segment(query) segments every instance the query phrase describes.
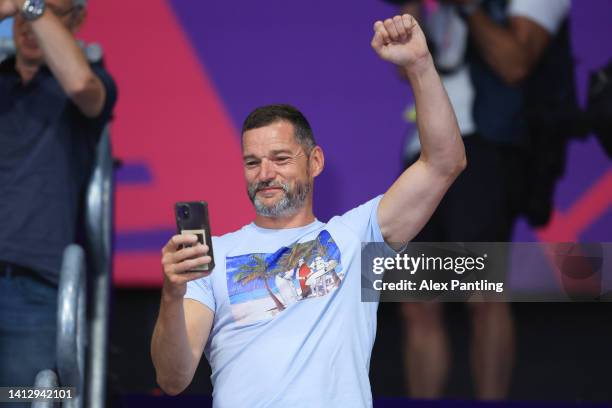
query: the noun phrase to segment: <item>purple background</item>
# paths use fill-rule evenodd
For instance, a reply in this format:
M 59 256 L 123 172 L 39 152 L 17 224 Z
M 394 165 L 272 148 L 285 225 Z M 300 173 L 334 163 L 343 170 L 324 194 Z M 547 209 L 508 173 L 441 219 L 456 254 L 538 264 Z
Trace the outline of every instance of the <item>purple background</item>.
M 300 3 L 272 0 L 264 3 L 245 1 L 202 3 L 183 0 L 173 0 L 172 5 L 199 58 L 213 81 L 236 127 L 236 135 L 244 117 L 256 106 L 269 103 L 284 102 L 294 104 L 306 114 L 327 157 L 326 169 L 316 182 L 315 212 L 323 221 L 384 191 L 401 171 L 400 156 L 409 125 L 402 118 L 402 112 L 411 101 L 410 89 L 396 77 L 393 67 L 379 60 L 369 46 L 373 21 L 395 14 L 395 8 L 380 1 L 313 1 Z M 589 71 L 604 64 L 612 55 L 612 29 L 609 23 L 612 4 L 605 0 L 593 0 L 579 7 L 575 1 L 572 12 L 572 28 L 579 90 L 583 96 Z M 566 176 L 559 185 L 556 197 L 557 206 L 563 212 L 599 177 L 611 168 L 609 161 L 593 137 L 583 141 L 574 141 L 571 145 Z M 608 210 L 607 214 L 581 234 L 580 240 L 609 240 L 609 232 L 612 226 L 612 212 Z M 517 240 L 537 240 L 522 220 L 518 225 L 515 236 Z
M 379 60 L 369 45 L 375 19 L 391 15 L 395 9 L 377 1 L 312 1 L 299 3 L 273 0 L 266 1 L 264 6 L 259 2 L 218 2 L 213 5 L 183 1 L 172 1 L 174 8 L 199 57 L 204 65 L 238 130 L 244 118 L 254 107 L 269 103 L 291 103 L 304 112 L 313 127 L 317 141 L 323 148 L 327 157 L 325 170 L 316 183 L 315 213 L 323 220 L 385 191 L 401 170 L 400 159 L 405 127 L 400 114 L 411 98 L 408 87 L 397 79 L 392 66 Z

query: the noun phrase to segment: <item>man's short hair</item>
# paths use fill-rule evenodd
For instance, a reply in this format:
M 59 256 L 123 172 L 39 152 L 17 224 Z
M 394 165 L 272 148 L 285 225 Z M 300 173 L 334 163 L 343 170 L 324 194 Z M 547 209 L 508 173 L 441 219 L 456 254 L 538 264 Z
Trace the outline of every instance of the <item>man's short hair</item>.
M 294 136 L 296 140 L 304 149 L 307 154 L 316 146 L 316 144 L 310 124 L 302 113 L 296 108 L 287 104 L 273 104 L 259 107 L 252 111 L 245 120 L 242 127 L 242 135 L 249 130 L 264 127 L 279 121 L 286 121 L 292 124 L 294 128 Z

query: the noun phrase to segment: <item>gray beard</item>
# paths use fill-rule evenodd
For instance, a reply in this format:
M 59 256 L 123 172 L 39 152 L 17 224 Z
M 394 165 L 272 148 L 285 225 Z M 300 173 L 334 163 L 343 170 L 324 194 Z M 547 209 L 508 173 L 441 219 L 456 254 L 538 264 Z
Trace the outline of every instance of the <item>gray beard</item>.
M 279 183 L 272 182 L 268 183 L 249 184 L 248 188 L 248 195 L 255 208 L 257 214 L 261 216 L 274 218 L 287 217 L 296 214 L 300 209 L 304 207 L 306 200 L 311 189 L 311 185 L 308 183 L 305 184 L 297 183 L 294 191 L 290 190 L 289 185 L 285 183 Z M 256 195 L 258 190 L 267 187 L 281 187 L 284 192 L 284 197 L 272 206 L 267 206 L 260 202 Z

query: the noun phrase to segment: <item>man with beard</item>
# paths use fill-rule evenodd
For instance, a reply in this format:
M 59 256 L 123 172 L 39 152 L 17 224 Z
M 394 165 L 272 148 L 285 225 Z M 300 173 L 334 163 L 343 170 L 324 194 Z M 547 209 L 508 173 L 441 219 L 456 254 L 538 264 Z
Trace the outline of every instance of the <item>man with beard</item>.
M 175 235 L 162 250 L 164 278 L 160 311 L 152 341 L 152 356 L 160 386 L 169 394 L 179 394 L 189 385 L 204 351 L 211 365 L 214 406 L 293 406 L 372 406 L 372 399 L 368 375 L 370 357 L 375 335 L 377 303 L 361 302 L 361 242 L 386 242 L 396 249 L 411 240 L 428 220 L 447 189 L 465 166 L 465 154 L 454 114 L 434 66 L 421 29 L 410 15 L 375 22 L 372 46 L 380 57 L 401 67 L 410 80 L 416 99 L 422 148 L 421 158 L 401 175 L 386 193 L 325 223 L 318 221 L 312 212 L 313 182 L 324 168 L 324 153 L 316 144 L 308 120 L 296 109 L 287 105 L 275 105 L 258 108 L 247 117 L 242 128 L 242 148 L 248 193 L 257 212 L 254 222 L 236 231 L 214 239 L 216 266 L 212 272 L 188 272 L 210 262 L 206 246 L 198 245 L 181 249 L 181 245 L 196 243 L 196 236 Z M 274 280 L 276 274 L 305 265 L 313 271 L 306 281 L 313 293 L 285 306 L 275 293 Z M 296 276 L 294 287 L 300 285 Z

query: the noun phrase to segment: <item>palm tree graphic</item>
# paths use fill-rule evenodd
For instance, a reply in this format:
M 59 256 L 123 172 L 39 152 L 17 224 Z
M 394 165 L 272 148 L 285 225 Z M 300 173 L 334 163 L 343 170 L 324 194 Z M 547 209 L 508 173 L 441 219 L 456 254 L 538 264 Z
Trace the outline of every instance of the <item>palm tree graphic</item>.
M 311 242 L 301 243 L 297 243 L 292 246 L 289 251 L 285 251 L 280 257 L 275 270 L 276 273 L 282 272 L 290 270 L 294 270 L 298 268 L 300 259 L 304 259 L 304 262 L 308 262 L 311 257 L 313 246 L 312 240 Z
M 304 243 L 297 243 L 292 246 L 290 251 L 286 251 L 280 258 L 275 269 L 275 273 L 291 270 L 295 271 L 299 266 L 300 259 L 304 261 L 304 263 L 309 264 L 318 256 L 325 260 L 329 255 L 328 247 L 321 241 L 320 234 L 315 240 Z M 331 271 L 333 281 L 336 286 L 340 285 L 341 280 L 337 274 L 334 267 Z
M 286 308 L 281 301 L 275 296 L 270 287 L 268 281 L 269 278 L 274 276 L 277 272 L 271 270 L 269 264 L 264 257 L 258 254 L 249 254 L 249 262 L 240 265 L 240 272 L 236 273 L 233 278 L 234 282 L 245 285 L 252 281 L 257 279 L 262 280 L 269 295 L 274 302 L 278 311 L 282 311 Z
M 318 256 L 325 260 L 328 256 L 328 247 L 322 243 L 319 236 L 314 240 L 303 243 L 296 243 L 282 253 L 279 257 L 275 257 L 277 261 L 269 262 L 263 254 L 250 254 L 248 261 L 239 266 L 239 271 L 233 277 L 234 283 L 239 283 L 243 286 L 255 280 L 262 280 L 268 293 L 268 294 L 275 304 L 278 311 L 283 311 L 286 307 L 271 290 L 268 280 L 278 274 L 293 270 L 295 276 L 296 269 L 299 268 L 299 261 L 303 260 L 304 263 L 309 264 L 315 260 Z M 337 274 L 334 267 L 331 272 L 335 286 L 340 286 L 341 280 Z

